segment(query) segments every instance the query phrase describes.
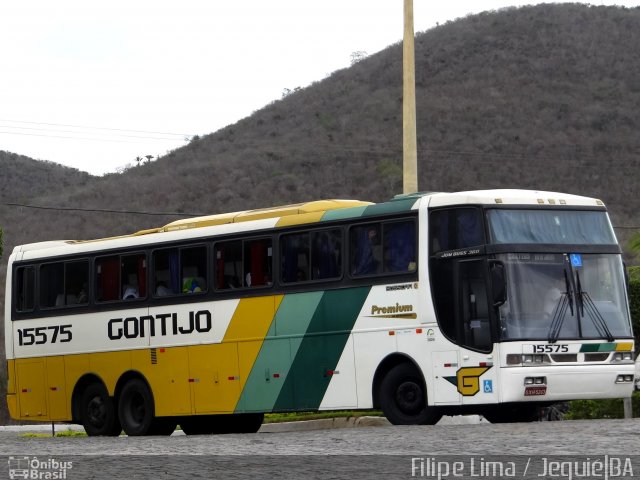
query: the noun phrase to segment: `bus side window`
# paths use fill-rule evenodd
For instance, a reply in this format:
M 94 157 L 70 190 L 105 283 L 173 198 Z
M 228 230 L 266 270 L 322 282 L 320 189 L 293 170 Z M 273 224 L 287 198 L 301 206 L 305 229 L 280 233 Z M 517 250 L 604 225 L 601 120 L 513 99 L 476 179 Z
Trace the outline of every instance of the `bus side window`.
M 380 223 L 371 223 L 373 224 L 364 225 L 351 228 L 350 233 L 350 263 L 352 275 L 357 276 L 369 275 L 381 273 L 382 269 L 382 249 L 380 237 L 380 233 L 381 227 Z
M 312 279 L 326 279 L 337 278 L 341 276 L 342 266 L 341 260 L 342 246 L 342 237 L 340 229 L 332 229 L 334 230 L 312 232 L 311 258 L 312 266 Z
M 120 264 L 118 255 L 110 257 L 104 257 L 96 259 L 96 301 L 100 302 L 118 300 L 119 298 L 119 289 L 120 281 L 119 277 L 120 271 Z
M 181 290 L 179 270 L 179 252 L 177 248 L 155 250 L 152 257 L 154 277 L 153 287 L 155 288 L 154 295 L 157 296 L 177 295 Z
M 40 268 L 40 298 L 39 303 L 42 308 L 51 308 L 64 305 L 64 264 L 61 262 L 42 265 Z
M 42 265 L 40 268 L 40 306 L 43 308 L 51 308 L 68 306 L 88 303 L 88 297 L 87 293 L 88 283 L 88 261 L 82 260 L 83 261 L 59 262 Z
M 310 266 L 309 249 L 309 233 L 305 232 L 296 234 L 284 235 L 281 240 L 282 278 L 282 283 L 290 283 L 306 281 L 310 279 L 309 270 Z
M 383 241 L 384 249 L 384 272 L 410 272 L 415 271 L 417 267 L 416 263 L 415 232 L 415 223 L 411 221 L 388 223 L 384 225 L 384 237 Z
M 208 276 L 207 267 L 207 253 L 205 245 L 180 249 L 182 293 L 188 294 L 195 293 L 202 293 L 207 291 L 207 280 Z
M 134 254 L 132 255 L 125 255 L 121 256 L 120 269 L 121 267 L 120 278 L 121 283 L 120 290 L 123 299 L 128 300 L 146 297 L 147 282 L 146 265 L 146 254 Z
M 242 241 L 229 241 L 216 244 L 215 248 L 216 276 L 216 289 L 222 290 L 239 288 L 243 285 L 242 280 Z
M 272 285 L 272 261 L 273 257 L 272 250 L 271 239 L 259 239 L 259 240 L 244 241 L 244 286 L 249 287 L 257 287 Z
M 101 302 L 114 301 L 122 299 L 127 300 L 146 297 L 147 282 L 146 265 L 146 254 L 133 254 L 128 255 L 103 257 L 96 259 L 96 301 Z
M 20 267 L 16 269 L 16 311 L 23 312 L 33 311 L 35 298 L 35 271 L 34 267 Z
M 459 208 L 455 209 L 438 210 L 430 213 L 430 224 L 431 254 L 443 251 L 455 250 L 484 244 L 484 237 L 480 210 L 475 208 Z
M 65 305 L 72 305 L 77 304 L 79 305 L 88 304 L 88 292 L 89 264 L 87 260 L 80 261 L 66 262 L 65 265 Z

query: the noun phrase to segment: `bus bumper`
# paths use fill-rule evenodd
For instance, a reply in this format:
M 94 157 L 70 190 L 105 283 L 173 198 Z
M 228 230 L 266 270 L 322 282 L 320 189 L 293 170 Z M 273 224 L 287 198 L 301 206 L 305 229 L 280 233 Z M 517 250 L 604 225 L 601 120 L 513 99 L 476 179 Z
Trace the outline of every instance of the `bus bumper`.
M 500 372 L 501 396 L 501 402 L 552 402 L 582 399 L 598 399 L 631 397 L 633 389 L 634 364 L 608 364 L 606 365 L 546 366 L 532 367 L 503 367 Z

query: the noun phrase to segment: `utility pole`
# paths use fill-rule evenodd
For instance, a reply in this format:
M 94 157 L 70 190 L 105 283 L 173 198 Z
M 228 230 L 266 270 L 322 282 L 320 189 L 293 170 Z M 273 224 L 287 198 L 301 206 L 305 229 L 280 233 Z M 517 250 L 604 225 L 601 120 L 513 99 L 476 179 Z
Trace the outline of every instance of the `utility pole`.
M 415 96 L 415 64 L 414 39 L 413 0 L 404 0 L 404 27 L 403 50 L 403 194 L 418 192 L 417 165 L 416 107 Z

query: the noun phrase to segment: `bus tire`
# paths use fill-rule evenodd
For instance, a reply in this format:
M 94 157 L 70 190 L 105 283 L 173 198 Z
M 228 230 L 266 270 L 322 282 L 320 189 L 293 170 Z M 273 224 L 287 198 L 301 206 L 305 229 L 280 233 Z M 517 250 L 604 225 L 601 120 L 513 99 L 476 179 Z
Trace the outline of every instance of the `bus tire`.
M 177 426 L 177 420 L 172 417 L 155 417 L 152 422 L 151 428 L 146 435 L 168 436 L 172 434 L 175 430 Z
M 140 436 L 153 434 L 154 418 L 154 404 L 153 397 L 146 383 L 140 379 L 134 378 L 126 383 L 121 392 L 118 404 L 118 413 L 123 429 L 128 436 Z
M 257 433 L 262 425 L 264 418 L 264 413 L 249 413 L 247 414 L 241 414 L 232 416 L 233 426 L 233 433 Z
M 426 389 L 422 378 L 416 367 L 408 363 L 402 363 L 390 369 L 381 382 L 379 395 L 381 408 L 387 419 L 394 425 L 419 425 L 436 424 L 443 415 L 436 409 L 427 405 Z
M 88 436 L 118 436 L 122 430 L 113 401 L 103 384 L 99 383 L 92 383 L 85 388 L 80 399 L 80 418 L 83 426 Z

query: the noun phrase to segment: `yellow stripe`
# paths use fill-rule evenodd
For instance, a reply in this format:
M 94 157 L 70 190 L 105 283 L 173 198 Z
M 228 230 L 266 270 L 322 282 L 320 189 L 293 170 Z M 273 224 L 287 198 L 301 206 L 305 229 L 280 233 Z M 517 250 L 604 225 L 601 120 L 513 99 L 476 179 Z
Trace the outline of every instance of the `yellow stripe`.
M 276 224 L 276 227 L 282 227 L 298 225 L 312 223 L 316 223 L 320 221 L 325 213 L 325 211 L 321 211 L 319 212 L 314 212 L 288 216 L 281 217 Z
M 617 343 L 616 346 L 616 351 L 632 351 L 633 349 L 633 343 L 629 342 L 625 343 Z

